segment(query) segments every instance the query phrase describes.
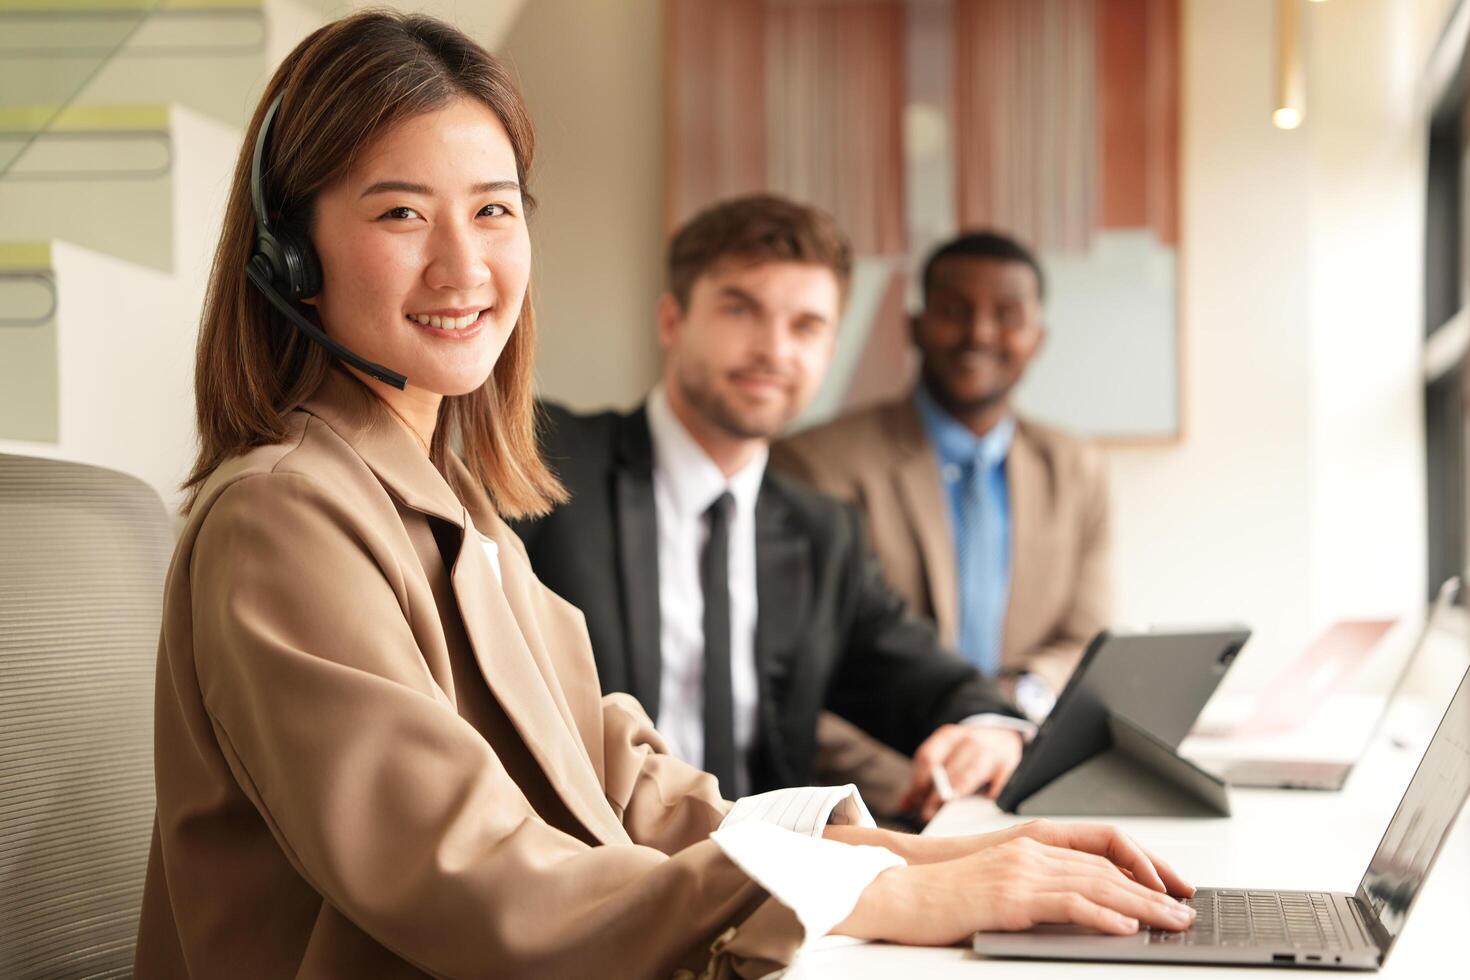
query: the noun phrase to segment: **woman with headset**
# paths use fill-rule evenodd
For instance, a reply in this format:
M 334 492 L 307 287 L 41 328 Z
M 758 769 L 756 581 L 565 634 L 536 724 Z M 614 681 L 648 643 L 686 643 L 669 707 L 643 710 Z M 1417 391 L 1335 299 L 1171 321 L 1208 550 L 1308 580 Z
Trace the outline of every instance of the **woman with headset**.
M 528 179 L 534 142 L 528 113 L 505 67 L 456 29 L 424 17 L 370 11 L 328 25 L 302 41 L 271 79 L 236 168 L 203 313 L 195 374 L 200 446 L 182 535 L 167 580 L 156 703 L 156 818 L 136 956 L 139 977 L 515 977 L 759 975 L 787 963 L 805 940 L 828 932 L 914 943 L 955 943 L 975 930 L 1071 920 L 1109 932 L 1187 925 L 1190 913 L 1166 893 L 1190 890 L 1168 867 L 1110 828 L 1029 824 L 987 837 L 935 841 L 875 830 L 851 788 L 793 790 L 823 818 L 798 830 L 722 800 L 714 779 L 668 756 L 644 711 L 627 695 L 602 696 L 581 615 L 538 583 L 501 516 L 544 512 L 564 495 L 534 448 Z

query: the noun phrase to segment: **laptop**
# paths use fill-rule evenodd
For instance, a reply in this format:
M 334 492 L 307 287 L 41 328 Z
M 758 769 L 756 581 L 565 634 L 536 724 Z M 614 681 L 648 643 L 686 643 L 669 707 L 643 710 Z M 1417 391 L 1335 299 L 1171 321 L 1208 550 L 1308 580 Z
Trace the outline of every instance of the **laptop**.
M 1240 787 L 1337 791 L 1343 788 L 1357 761 L 1333 760 L 1235 758 L 1231 759 L 1211 759 L 1199 762 L 1203 767 L 1217 774 L 1232 786 Z M 1429 639 L 1437 622 L 1443 621 L 1447 609 L 1454 603 L 1460 588 L 1460 579 L 1451 576 L 1442 585 L 1411 651 L 1404 661 L 1394 685 L 1378 714 L 1368 738 L 1363 745 L 1363 752 L 1372 743 Z
M 986 956 L 1030 959 L 1261 965 L 1374 970 L 1382 966 L 1409 916 L 1418 894 L 1470 792 L 1470 674 L 1465 673 L 1355 893 L 1202 888 L 1187 902 L 1198 911 L 1194 925 L 1183 933 L 1144 928 L 1132 936 L 1111 936 L 1072 926 L 1041 927 L 1022 933 L 975 933 L 973 950 Z

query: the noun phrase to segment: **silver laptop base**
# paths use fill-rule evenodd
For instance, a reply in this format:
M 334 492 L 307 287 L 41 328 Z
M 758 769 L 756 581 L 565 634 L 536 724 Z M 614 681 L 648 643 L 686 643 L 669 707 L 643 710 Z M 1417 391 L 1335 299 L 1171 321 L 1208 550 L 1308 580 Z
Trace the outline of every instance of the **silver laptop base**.
M 1129 962 L 1181 962 L 1205 964 L 1376 970 L 1382 961 L 1381 953 L 1368 934 L 1353 896 L 1341 893 L 1230 889 L 1200 889 L 1191 903 L 1199 913 L 1193 928 L 1182 932 L 1144 929 L 1134 936 L 1108 936 L 1076 926 L 1043 926 L 1021 933 L 976 933 L 973 942 L 974 952 L 990 957 Z

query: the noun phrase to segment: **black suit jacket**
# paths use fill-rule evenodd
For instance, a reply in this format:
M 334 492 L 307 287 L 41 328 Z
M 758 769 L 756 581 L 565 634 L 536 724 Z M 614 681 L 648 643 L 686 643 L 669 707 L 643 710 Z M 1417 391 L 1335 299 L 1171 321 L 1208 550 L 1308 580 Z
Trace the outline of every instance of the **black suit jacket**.
M 983 712 L 1015 714 L 988 680 L 961 658 L 939 647 L 934 626 L 909 614 L 903 600 L 887 585 L 865 540 L 856 510 L 777 473 L 766 472 L 756 503 L 758 739 L 750 765 L 754 792 L 811 782 L 817 716 L 825 706 L 899 751 L 910 754 L 937 726 Z M 538 578 L 584 612 L 604 692 L 625 691 L 633 694 L 656 720 L 660 701 L 660 620 L 652 442 L 645 411 L 580 416 L 548 404 L 541 434 L 542 452 L 571 493 L 571 500 L 543 518 L 516 524 Z

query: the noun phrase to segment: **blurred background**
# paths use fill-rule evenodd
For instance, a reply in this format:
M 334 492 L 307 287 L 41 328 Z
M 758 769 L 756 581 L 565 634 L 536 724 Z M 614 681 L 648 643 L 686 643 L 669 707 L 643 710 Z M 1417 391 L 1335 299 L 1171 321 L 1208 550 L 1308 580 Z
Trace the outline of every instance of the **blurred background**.
M 1419 611 L 1437 582 L 1466 565 L 1464 366 L 1470 323 L 1466 318 L 1464 60 L 1470 11 L 1455 0 L 440 0 L 396 5 L 448 18 L 514 64 L 539 127 L 534 228 L 542 394 L 580 409 L 636 403 L 659 368 L 652 323 L 666 232 L 704 203 L 735 192 L 770 188 L 829 208 L 854 238 L 860 262 L 833 376 L 802 425 L 903 390 L 912 378 L 905 323 L 916 265 L 938 239 L 984 224 L 1012 232 L 1038 247 L 1048 271 L 1050 342 L 1019 395 L 1025 412 L 1095 437 L 1105 446 L 1112 478 L 1118 606 L 1124 624 L 1245 622 L 1257 632 L 1239 681 L 1339 618 L 1392 618 Z M 358 6 L 325 0 L 0 0 L 0 450 L 93 462 L 140 476 L 174 506 L 193 448 L 191 370 L 198 311 L 243 126 L 278 60 L 313 28 Z

